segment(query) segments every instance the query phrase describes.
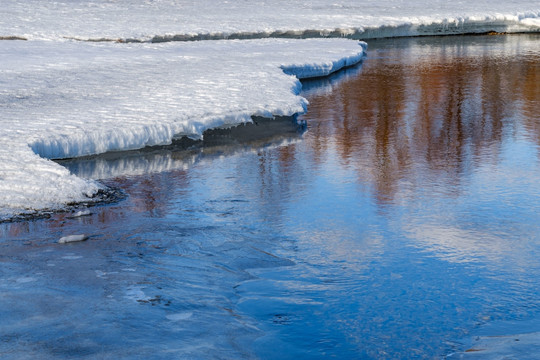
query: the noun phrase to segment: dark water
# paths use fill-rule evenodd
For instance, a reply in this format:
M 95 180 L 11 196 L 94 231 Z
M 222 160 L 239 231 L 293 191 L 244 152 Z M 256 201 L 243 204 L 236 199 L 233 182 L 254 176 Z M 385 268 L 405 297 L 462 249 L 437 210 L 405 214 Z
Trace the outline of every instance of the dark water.
M 116 204 L 91 208 L 92 215 L 76 218 L 62 213 L 46 219 L 0 225 L 0 357 L 10 359 L 28 358 L 313 359 L 376 359 L 435 358 L 466 349 L 468 339 L 496 323 L 501 331 L 511 333 L 540 330 L 540 286 L 540 115 L 540 39 L 537 35 L 430 38 L 372 41 L 364 64 L 326 79 L 304 83 L 304 95 L 310 100 L 306 132 L 284 123 L 278 135 L 248 142 L 230 140 L 202 150 L 176 151 L 170 149 L 93 158 L 64 164 L 81 176 L 103 178 L 106 184 L 123 189 L 128 198 Z M 86 242 L 62 245 L 56 243 L 61 236 L 83 233 L 90 236 Z

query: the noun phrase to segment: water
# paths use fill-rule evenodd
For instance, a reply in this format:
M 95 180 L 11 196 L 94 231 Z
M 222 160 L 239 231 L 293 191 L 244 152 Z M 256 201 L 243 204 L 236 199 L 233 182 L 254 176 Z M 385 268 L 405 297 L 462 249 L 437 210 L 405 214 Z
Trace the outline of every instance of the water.
M 122 189 L 128 198 L 117 203 L 91 208 L 88 216 L 72 218 L 66 213 L 39 220 L 0 224 L 0 357 L 9 359 L 32 358 L 308 359 L 327 358 L 438 358 L 467 348 L 466 340 L 498 324 L 501 332 L 539 331 L 540 295 L 537 283 L 540 271 L 540 122 L 538 115 L 540 99 L 540 38 L 530 35 L 406 39 L 372 41 L 365 63 L 329 78 L 304 83 L 305 95 L 310 102 L 309 112 L 299 119 L 307 122 L 307 132 L 284 121 L 279 131 L 264 134 L 263 139 L 245 141 L 226 137 L 203 149 L 186 150 L 162 149 L 71 161 L 63 163 L 80 176 L 104 178 L 105 184 Z M 88 241 L 58 245 L 61 236 L 86 233 Z

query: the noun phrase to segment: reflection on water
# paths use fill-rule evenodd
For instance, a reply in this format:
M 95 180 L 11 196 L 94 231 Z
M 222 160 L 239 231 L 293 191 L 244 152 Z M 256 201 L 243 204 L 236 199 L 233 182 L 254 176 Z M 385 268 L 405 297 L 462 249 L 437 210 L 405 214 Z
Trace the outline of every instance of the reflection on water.
M 537 169 L 540 130 L 538 112 L 540 107 L 539 54 L 533 49 L 538 43 L 538 37 L 484 38 L 464 37 L 455 39 L 423 39 L 379 41 L 372 45 L 369 59 L 358 76 L 339 81 L 339 86 L 331 90 L 331 97 L 316 84 L 311 84 L 310 111 L 304 118 L 309 122 L 313 119 L 324 119 L 311 128 L 307 141 L 313 144 L 315 163 L 322 158 L 321 151 L 328 153 L 331 146 L 343 165 L 354 171 L 360 183 L 371 185 L 379 209 L 406 203 L 409 210 L 406 228 L 417 241 L 433 242 L 429 233 L 446 234 L 438 246 L 460 252 L 463 257 L 476 256 L 477 245 L 489 253 L 498 252 L 500 257 L 509 256 L 504 252 L 515 245 L 503 237 L 493 236 L 497 224 L 510 222 L 508 216 L 521 216 L 520 211 L 535 215 L 540 209 Z M 438 215 L 437 223 L 452 214 L 448 207 L 465 207 L 457 212 L 461 219 L 449 218 L 450 223 L 436 230 L 425 221 Z M 536 237 L 536 224 L 521 224 L 518 220 L 515 231 L 523 237 Z M 453 229 L 457 222 L 466 229 Z M 425 210 L 427 202 L 436 202 Z M 487 225 L 490 229 L 481 229 L 478 225 Z M 478 218 L 489 215 L 489 221 Z
M 189 151 L 163 150 L 86 159 L 65 163 L 74 172 L 123 189 L 129 197 L 117 204 L 93 208 L 90 216 L 74 218 L 62 213 L 46 219 L 0 225 L 0 357 L 179 358 L 267 359 L 360 358 L 436 358 L 464 348 L 460 340 L 489 329 L 490 324 L 514 324 L 502 332 L 520 333 L 519 324 L 530 324 L 540 317 L 540 295 L 537 285 L 540 250 L 540 94 L 538 37 L 522 35 L 383 40 L 370 42 L 369 56 L 360 68 L 349 69 L 330 78 L 304 83 L 304 94 L 310 102 L 308 113 L 300 118 L 308 122 L 308 131 L 299 139 L 295 131 L 256 143 L 218 146 Z M 88 233 L 87 242 L 65 245 L 55 244 L 62 235 Z
M 444 180 L 444 190 L 461 191 L 460 182 L 468 179 L 467 175 L 483 164 L 499 161 L 505 139 L 518 136 L 530 139 L 540 145 L 538 112 L 540 94 L 538 56 L 531 48 L 539 41 L 535 38 L 463 38 L 455 39 L 401 40 L 380 41 L 371 45 L 369 60 L 362 69 L 362 75 L 343 81 L 329 96 L 315 87 L 311 96 L 309 114 L 304 119 L 327 119 L 310 128 L 310 140 L 313 144 L 316 162 L 329 142 L 321 139 L 330 135 L 342 163 L 356 167 L 363 180 L 372 183 L 380 204 L 395 202 L 403 179 L 417 187 L 419 183 L 414 174 L 420 171 L 434 180 L 431 184 L 422 180 L 421 186 L 431 185 L 441 189 Z

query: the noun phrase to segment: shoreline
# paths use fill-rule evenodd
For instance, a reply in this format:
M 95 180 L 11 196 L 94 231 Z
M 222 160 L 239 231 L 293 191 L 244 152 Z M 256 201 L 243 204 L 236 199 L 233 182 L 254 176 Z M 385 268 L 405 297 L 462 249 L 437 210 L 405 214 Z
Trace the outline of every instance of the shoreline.
M 126 38 L 85 38 L 66 36 L 62 39 L 83 42 L 98 43 L 141 44 L 148 43 L 152 44 L 174 42 L 183 42 L 227 40 L 245 40 L 276 39 L 330 39 L 335 38 L 365 41 L 398 38 L 436 37 L 443 36 L 483 36 L 540 34 L 540 27 L 536 29 L 517 31 L 508 31 L 508 25 L 501 25 L 494 27 L 487 26 L 486 29 L 471 30 L 464 31 L 457 28 L 449 32 L 447 25 L 438 24 L 432 28 L 424 25 L 425 30 L 400 33 L 399 29 L 404 29 L 418 26 L 404 25 L 396 27 L 392 26 L 383 26 L 376 28 L 366 29 L 337 29 L 333 31 L 314 30 L 296 31 L 276 31 L 269 33 L 260 32 L 250 33 L 212 34 L 194 34 L 155 35 L 148 39 Z M 0 36 L 0 41 L 36 41 L 28 37 L 17 35 Z
M 65 204 L 86 200 L 98 191 L 99 185 L 78 179 L 48 160 L 77 157 L 114 151 L 125 151 L 151 146 L 168 144 L 178 136 L 201 137 L 204 130 L 252 121 L 251 115 L 262 116 L 290 115 L 304 112 L 308 103 L 299 94 L 301 87 L 299 79 L 324 76 L 360 62 L 365 56 L 365 43 L 347 40 L 310 39 L 305 41 L 276 39 L 267 39 L 258 41 L 176 43 L 165 46 L 148 46 L 119 47 L 114 45 L 70 43 L 54 43 L 39 41 L 4 44 L 2 50 L 7 59 L 1 81 L 11 84 L 1 99 L 11 106 L 3 108 L 4 137 L 8 147 L 0 152 L 5 171 L 0 177 L 0 196 L 3 200 L 2 218 L 39 209 L 63 208 Z M 40 173 L 33 171 L 30 177 L 25 169 L 40 169 Z M 38 189 L 47 183 L 48 190 Z M 26 167 L 19 165 L 24 159 Z
M 66 213 L 75 213 L 81 210 L 117 203 L 125 200 L 127 196 L 124 189 L 103 184 L 100 180 L 120 176 L 137 176 L 179 169 L 208 157 L 231 155 L 251 149 L 262 149 L 274 146 L 279 146 L 285 142 L 290 143 L 290 139 L 301 137 L 306 130 L 306 124 L 297 121 L 298 114 L 291 116 L 276 116 L 272 118 L 252 116 L 252 123 L 241 123 L 236 126 L 211 128 L 204 131 L 202 139 L 194 140 L 185 136 L 173 140 L 170 145 L 151 146 L 133 150 L 107 152 L 101 154 L 72 158 L 53 160 L 58 164 L 68 169 L 70 173 L 82 178 L 99 181 L 104 187 L 93 197 L 85 201 L 66 204 L 65 208 L 39 210 L 34 213 L 18 214 L 9 218 L 0 218 L 0 224 L 30 221 L 49 218 L 55 214 Z M 143 166 L 156 161 L 163 163 L 162 155 L 166 157 L 165 164 L 158 168 L 148 169 Z M 104 172 L 95 169 L 102 169 L 105 165 L 118 173 Z

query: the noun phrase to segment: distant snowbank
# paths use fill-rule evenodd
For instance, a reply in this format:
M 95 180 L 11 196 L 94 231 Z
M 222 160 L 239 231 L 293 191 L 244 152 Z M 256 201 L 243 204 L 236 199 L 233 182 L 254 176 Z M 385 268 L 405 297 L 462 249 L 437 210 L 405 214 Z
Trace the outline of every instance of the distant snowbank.
M 16 37 L 34 40 L 40 39 L 61 40 L 68 38 L 101 40 L 148 41 L 238 39 L 276 37 L 300 38 L 307 37 L 348 37 L 356 39 L 367 39 L 380 37 L 497 32 L 540 32 L 540 4 L 527 0 L 490 1 L 480 0 L 463 2 L 439 0 L 398 2 L 391 0 L 366 1 L 344 0 L 332 2 L 320 0 L 303 1 L 265 0 L 254 2 L 245 1 L 205 0 L 196 1 L 176 0 L 137 1 L 133 0 L 56 1 L 29 0 L 4 2 L 0 15 L 0 38 Z
M 323 76 L 362 60 L 366 44 L 343 39 L 282 40 L 267 39 L 248 41 L 216 41 L 185 43 L 119 45 L 107 43 L 65 43 L 41 41 L 23 42 L 0 42 L 1 69 L 0 74 L 0 124 L 2 128 L 0 154 L 0 219 L 44 209 L 59 209 L 70 203 L 90 200 L 101 190 L 100 184 L 70 175 L 65 168 L 45 158 L 66 158 L 170 143 L 174 136 L 185 135 L 196 137 L 209 128 L 251 121 L 251 116 L 291 115 L 305 111 L 308 102 L 298 95 L 301 88 L 298 78 Z

